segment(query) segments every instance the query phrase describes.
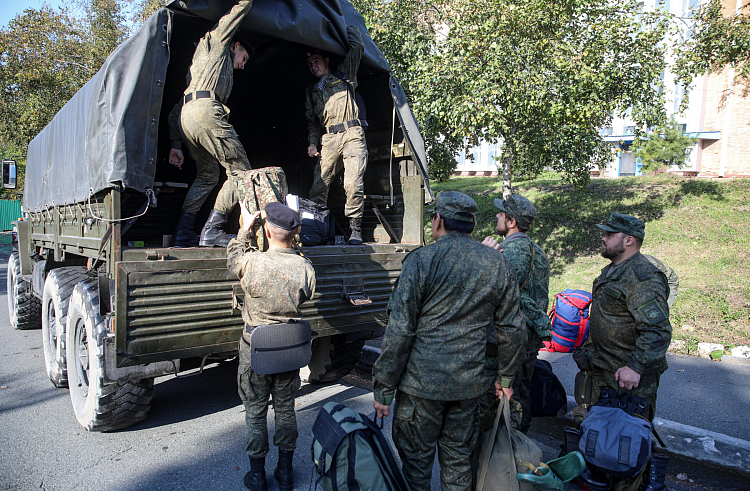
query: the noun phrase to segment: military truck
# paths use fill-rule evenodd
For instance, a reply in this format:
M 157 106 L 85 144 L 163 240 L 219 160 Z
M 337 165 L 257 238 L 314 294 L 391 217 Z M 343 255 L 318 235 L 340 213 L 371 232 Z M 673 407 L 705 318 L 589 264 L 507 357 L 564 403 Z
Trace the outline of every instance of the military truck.
M 171 374 L 182 376 L 200 373 L 206 364 L 234 358 L 244 325 L 239 311 L 244 295 L 237 280 L 226 269 L 226 249 L 168 247 L 186 191 L 195 176 L 195 164 L 188 160 L 181 171 L 168 164 L 169 145 L 167 115 L 186 89 L 185 77 L 198 41 L 232 5 L 233 1 L 177 1 L 158 11 L 111 54 L 97 74 L 70 100 L 28 147 L 22 219 L 17 222 L 18 244 L 8 263 L 8 294 L 11 322 L 17 329 L 41 328 L 47 373 L 55 387 L 68 387 L 77 420 L 89 431 L 108 431 L 123 428 L 144 419 L 150 407 L 156 377 Z M 227 107 L 253 168 L 280 166 L 285 171 L 290 193 L 305 197 L 312 183 L 315 160 L 307 156 L 307 123 L 304 116 L 305 88 L 314 82 L 305 64 L 306 53 L 312 46 L 333 54 L 332 65 L 342 60 L 347 48 L 346 25 L 358 25 L 366 45 L 358 75 L 359 90 L 367 104 L 369 162 L 365 178 L 366 199 L 362 245 L 333 244 L 302 248 L 317 273 L 317 291 L 302 311 L 313 328 L 313 356 L 308 369 L 310 382 L 329 382 L 346 374 L 356 363 L 365 340 L 382 335 L 387 322 L 386 305 L 405 256 L 423 243 L 423 204 L 432 200 L 426 168 L 424 143 L 404 93 L 355 9 L 345 0 L 300 0 L 294 3 L 257 0 L 239 30 L 256 52 L 244 70 L 235 71 L 234 87 Z M 332 188 L 328 203 L 339 224 L 345 224 L 343 184 L 339 175 Z M 200 231 L 214 200 L 212 195 L 197 218 L 196 231 Z M 238 224 L 238 209 L 228 222 Z M 346 236 L 347 230 L 338 226 L 336 234 Z

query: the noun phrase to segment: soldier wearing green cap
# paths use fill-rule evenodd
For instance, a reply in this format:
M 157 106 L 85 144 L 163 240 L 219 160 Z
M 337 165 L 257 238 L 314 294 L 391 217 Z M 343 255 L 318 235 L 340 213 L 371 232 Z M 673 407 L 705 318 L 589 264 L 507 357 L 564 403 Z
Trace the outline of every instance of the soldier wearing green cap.
M 390 415 L 390 405 L 395 395 L 393 439 L 402 461 L 404 474 L 411 490 L 430 490 L 432 466 L 437 446 L 443 489 L 470 490 L 472 482 L 470 456 L 477 442 L 479 419 L 477 404 L 486 389 L 485 365 L 487 332 L 494 323 L 499 355 L 499 365 L 494 376 L 496 394 L 513 395 L 512 381 L 524 357 L 526 340 L 524 318 L 520 309 L 520 296 L 512 267 L 502 254 L 475 241 L 470 235 L 474 228 L 477 205 L 469 196 L 456 192 L 443 192 L 438 196 L 435 208 L 431 211 L 431 229 L 436 242 L 413 252 L 407 256 L 388 306 L 390 316 L 379 358 L 373 366 L 373 404 L 379 417 Z
M 238 277 L 245 294 L 242 312 L 245 328 L 239 347 L 238 391 L 245 408 L 247 454 L 250 460 L 251 469 L 244 477 L 245 486 L 254 491 L 266 491 L 265 458 L 269 450 L 267 427 L 268 399 L 272 396 L 276 428 L 273 440 L 279 451 L 278 465 L 274 473 L 281 491 L 291 491 L 293 487 L 293 473 L 292 462 L 298 434 L 294 405 L 295 395 L 301 384 L 299 370 L 263 375 L 254 372 L 250 365 L 251 343 L 250 335 L 256 326 L 296 322 L 302 318 L 300 305 L 313 296 L 316 284 L 315 271 L 309 261 L 301 257 L 292 247 L 293 238 L 300 231 L 300 218 L 297 212 L 281 203 L 273 202 L 266 206 L 265 234 L 270 246 L 267 252 L 258 251 L 256 230 L 260 224 L 260 211 L 252 215 L 240 200 L 243 226 L 236 239 L 230 240 L 227 250 L 228 269 Z
M 522 409 L 521 420 L 518 430 L 527 433 L 531 423 L 531 405 L 530 386 L 536 360 L 544 341 L 551 339 L 551 325 L 547 315 L 549 282 L 549 263 L 546 255 L 542 248 L 528 237 L 527 233 L 533 225 L 537 214 L 535 207 L 528 199 L 515 193 L 506 199 L 494 198 L 493 205 L 498 209 L 496 231 L 505 237 L 502 244 L 490 236 L 484 239 L 483 244 L 501 251 L 513 267 L 519 284 L 522 311 L 525 315 L 528 341 L 525 359 L 516 375 L 513 387 L 516 400 L 520 403 Z M 491 329 L 488 338 L 488 368 L 495 366 L 497 349 L 494 334 Z
M 669 319 L 669 285 L 663 271 L 639 252 L 645 236 L 645 225 L 639 218 L 613 212 L 605 224 L 596 226 L 604 232 L 600 255 L 611 260 L 593 284 L 589 326 L 591 346 L 594 350 L 592 404 L 598 400 L 600 386 L 617 390 L 626 389 L 648 401 L 651 405 L 650 419 L 653 419 L 660 376 L 667 368 L 666 353 L 671 340 L 671 325 Z

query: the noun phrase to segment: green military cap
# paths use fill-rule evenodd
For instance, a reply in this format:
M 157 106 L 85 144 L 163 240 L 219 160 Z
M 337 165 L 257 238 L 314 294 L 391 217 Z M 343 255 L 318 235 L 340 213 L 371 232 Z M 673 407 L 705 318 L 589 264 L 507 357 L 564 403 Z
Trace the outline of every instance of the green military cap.
M 471 198 L 465 194 L 454 191 L 444 191 L 438 195 L 435 206 L 429 213 L 436 213 L 445 219 L 457 220 L 466 222 L 475 223 L 475 217 L 478 207 L 477 203 Z
M 627 235 L 642 239 L 645 237 L 645 225 L 643 221 L 633 216 L 617 213 L 612 213 L 609 218 L 606 224 L 597 224 L 596 227 L 606 232 L 616 233 L 621 232 Z
M 531 227 L 537 214 L 536 209 L 532 203 L 526 198 L 517 194 L 513 194 L 506 201 L 499 198 L 493 199 L 493 205 L 498 209 L 506 214 L 510 219 L 515 219 L 518 224 L 524 227 Z

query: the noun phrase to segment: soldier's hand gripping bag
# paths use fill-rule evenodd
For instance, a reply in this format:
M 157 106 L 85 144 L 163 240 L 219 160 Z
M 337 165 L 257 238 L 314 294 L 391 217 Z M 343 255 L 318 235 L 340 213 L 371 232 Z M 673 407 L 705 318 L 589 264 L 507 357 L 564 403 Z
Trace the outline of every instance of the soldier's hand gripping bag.
M 651 455 L 651 443 L 652 425 L 644 415 L 648 409 L 648 403 L 640 397 L 625 394 L 619 395 L 616 391 L 601 387 L 601 399 L 588 411 L 581 424 L 582 435 L 579 444 L 579 450 L 588 464 L 614 478 L 634 478 L 644 471 Z
M 510 408 L 508 398 L 504 395 L 500 402 L 500 407 L 495 418 L 493 428 L 485 433 L 480 437 L 475 455 L 477 460 L 477 472 L 476 487 L 477 491 L 531 491 L 536 488 L 528 482 L 519 482 L 516 477 L 516 473 L 529 472 L 528 467 L 519 467 L 517 462 L 528 462 L 537 467 L 543 458 L 543 452 L 532 440 L 522 433 L 512 428 L 510 424 Z

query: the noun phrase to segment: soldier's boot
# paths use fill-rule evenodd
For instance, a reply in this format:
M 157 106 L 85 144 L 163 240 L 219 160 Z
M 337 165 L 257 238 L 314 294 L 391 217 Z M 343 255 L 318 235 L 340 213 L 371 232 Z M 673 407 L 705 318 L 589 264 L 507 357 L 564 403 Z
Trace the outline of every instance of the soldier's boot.
M 173 233 L 173 239 L 172 243 L 173 247 L 196 247 L 199 243 L 199 236 L 193 232 L 196 215 L 190 213 L 182 212 L 179 218 L 178 223 Z
M 363 243 L 362 239 L 361 230 L 361 218 L 350 218 L 350 224 L 351 234 L 348 243 L 351 245 L 358 245 Z
M 667 487 L 665 482 L 667 465 L 669 459 L 667 455 L 652 453 L 649 465 L 648 474 L 648 484 L 640 488 L 643 491 L 666 491 Z
M 222 247 L 226 248 L 232 237 L 223 230 L 223 226 L 226 222 L 227 216 L 215 210 L 212 210 L 202 230 L 199 243 L 200 247 Z
M 293 451 L 291 452 L 279 451 L 278 463 L 274 472 L 274 476 L 278 482 L 280 491 L 292 491 L 294 488 L 293 463 Z
M 256 459 L 250 458 L 251 469 L 244 477 L 244 483 L 247 488 L 252 491 L 267 491 L 265 468 L 265 458 L 260 458 Z

